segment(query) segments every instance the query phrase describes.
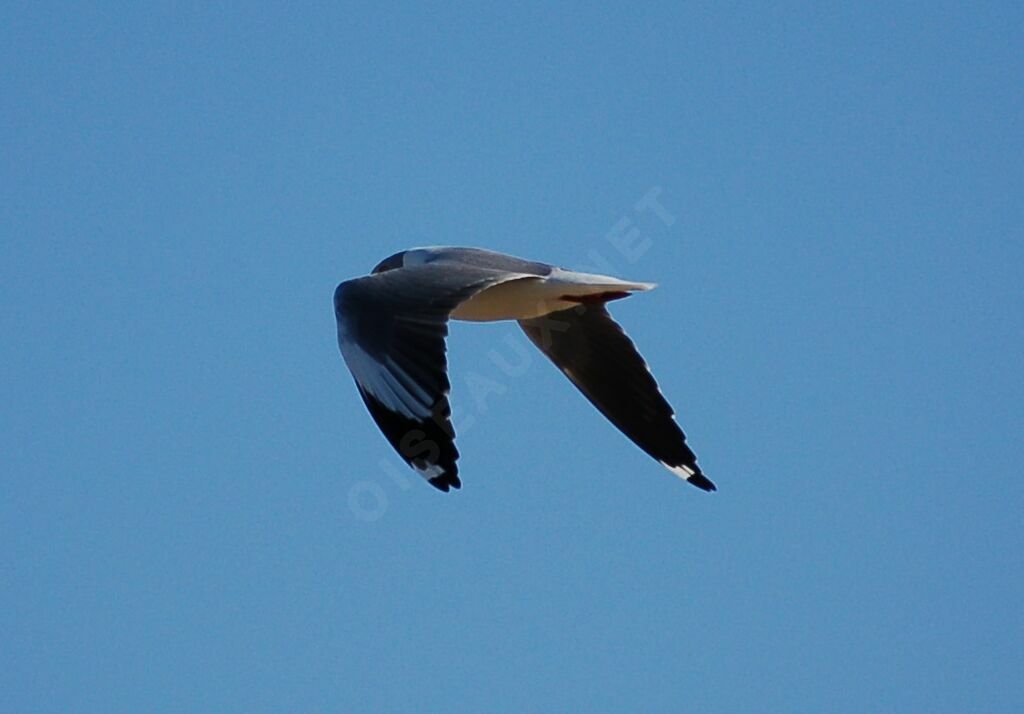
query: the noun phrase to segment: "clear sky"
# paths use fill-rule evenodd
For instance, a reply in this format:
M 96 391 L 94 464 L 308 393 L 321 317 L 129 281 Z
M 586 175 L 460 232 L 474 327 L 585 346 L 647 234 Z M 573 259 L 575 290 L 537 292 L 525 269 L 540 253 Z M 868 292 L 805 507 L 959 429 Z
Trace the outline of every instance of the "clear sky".
M 1003 712 L 1024 710 L 1024 480 L 1024 387 L 1022 10 L 1019 3 L 703 4 L 504 8 L 326 3 L 6 4 L 0 12 L 0 321 L 0 460 L 0 708 L 4 711 L 542 711 Z M 449 347 L 464 489 L 445 496 L 404 468 L 369 418 L 337 351 L 331 296 L 335 285 L 407 246 L 473 245 L 661 285 L 612 307 L 651 364 L 718 493 L 705 494 L 671 476 L 610 426 L 510 324 L 454 324 Z

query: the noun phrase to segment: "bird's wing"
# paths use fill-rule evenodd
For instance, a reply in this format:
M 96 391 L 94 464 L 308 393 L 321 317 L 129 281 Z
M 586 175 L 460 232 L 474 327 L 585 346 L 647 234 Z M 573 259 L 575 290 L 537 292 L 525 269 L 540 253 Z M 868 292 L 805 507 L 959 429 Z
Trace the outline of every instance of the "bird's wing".
M 696 461 L 696 456 L 686 443 L 685 435 L 674 419 L 674 411 L 662 395 L 647 365 L 630 339 L 612 318 L 603 304 L 582 304 L 576 307 L 552 313 L 543 317 L 520 321 L 521 326 L 531 340 L 613 424 L 642 449 L 678 476 L 706 491 L 716 490 L 714 484 L 704 476 Z
M 420 265 L 388 271 L 343 282 L 335 290 L 334 301 L 340 350 L 365 404 L 383 433 L 402 458 L 430 483 L 444 492 L 460 486 L 456 462 L 459 454 L 455 446 L 451 416 L 445 342 L 449 313 L 460 303 L 485 288 L 498 283 L 531 276 L 482 268 L 445 263 Z

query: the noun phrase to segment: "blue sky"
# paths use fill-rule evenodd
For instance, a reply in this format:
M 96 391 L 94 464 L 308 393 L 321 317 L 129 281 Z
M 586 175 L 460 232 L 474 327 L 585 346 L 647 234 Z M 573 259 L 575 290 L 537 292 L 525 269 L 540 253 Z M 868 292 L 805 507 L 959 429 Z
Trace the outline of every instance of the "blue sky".
M 482 8 L 331 4 L 7 5 L 0 11 L 2 387 L 0 541 L 0 707 L 5 711 L 147 711 L 1014 711 L 1024 706 L 1021 436 L 1024 418 L 1022 266 L 1022 11 L 1017 3 L 683 5 Z M 677 480 L 620 436 L 509 324 L 452 326 L 450 354 L 464 489 L 440 494 L 406 472 L 366 414 L 337 351 L 331 298 L 334 286 L 401 248 L 435 244 L 477 245 L 558 264 L 660 283 L 659 289 L 612 306 L 648 359 L 718 493 L 705 494 Z M 627 230 L 637 250 L 620 251 L 608 235 Z M 665 213 L 636 209 L 653 190 Z

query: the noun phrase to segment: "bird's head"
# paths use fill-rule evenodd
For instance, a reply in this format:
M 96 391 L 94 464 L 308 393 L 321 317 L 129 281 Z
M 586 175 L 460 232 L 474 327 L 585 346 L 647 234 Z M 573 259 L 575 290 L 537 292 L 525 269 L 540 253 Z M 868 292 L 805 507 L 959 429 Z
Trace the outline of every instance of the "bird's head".
M 444 253 L 437 248 L 415 248 L 396 253 L 382 261 L 372 270 L 372 274 L 380 273 L 399 268 L 421 265 L 435 261 L 443 257 Z
M 407 251 L 401 251 L 390 256 L 376 265 L 371 272 L 372 274 L 376 274 L 403 267 L 404 263 L 404 257 Z

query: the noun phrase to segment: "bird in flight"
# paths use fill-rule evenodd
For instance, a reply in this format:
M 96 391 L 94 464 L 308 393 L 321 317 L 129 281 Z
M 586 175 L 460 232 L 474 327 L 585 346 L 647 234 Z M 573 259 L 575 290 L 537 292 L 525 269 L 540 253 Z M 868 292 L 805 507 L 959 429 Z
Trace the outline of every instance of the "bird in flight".
M 572 271 L 487 250 L 458 247 L 427 247 L 398 252 L 379 263 L 369 275 L 342 282 L 333 293 L 340 352 L 373 419 L 401 457 L 433 486 L 445 492 L 460 487 L 450 405 L 445 341 L 449 319 L 472 321 L 516 320 L 529 338 L 604 415 L 634 443 L 676 475 L 704 491 L 715 491 L 715 485 L 703 474 L 668 404 L 635 345 L 608 313 L 605 303 L 656 287 L 652 283 L 629 282 L 606 276 Z

